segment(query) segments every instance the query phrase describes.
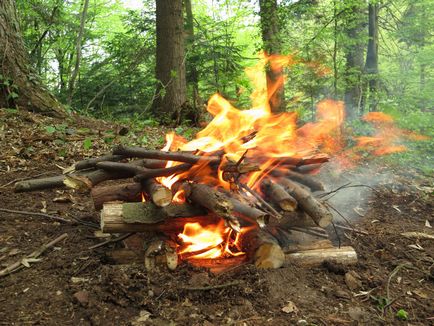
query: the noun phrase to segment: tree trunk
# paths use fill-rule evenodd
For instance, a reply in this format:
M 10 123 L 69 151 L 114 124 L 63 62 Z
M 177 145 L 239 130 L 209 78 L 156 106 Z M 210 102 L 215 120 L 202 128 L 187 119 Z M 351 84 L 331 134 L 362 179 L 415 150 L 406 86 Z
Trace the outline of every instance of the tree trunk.
M 279 23 L 277 13 L 277 0 L 259 0 L 260 9 L 261 27 L 264 50 L 270 55 L 276 54 L 280 54 L 281 50 L 279 36 Z M 285 106 L 284 101 L 283 67 L 273 65 L 273 69 L 270 67 L 267 68 L 267 83 L 269 103 L 271 111 L 275 113 L 284 111 Z M 276 83 L 278 83 L 279 87 L 275 87 Z
M 0 81 L 0 107 L 7 107 L 11 106 L 22 107 L 28 110 L 51 116 L 61 117 L 65 117 L 66 114 L 62 106 L 49 92 L 31 70 L 29 60 L 20 31 L 18 20 L 16 12 L 15 1 L 11 0 L 2 0 L 0 3 L 0 72 L 1 76 Z M 5 85 L 5 80 L 9 80 L 9 85 Z
M 368 16 L 369 18 L 368 31 L 369 29 L 369 38 L 368 43 L 366 60 L 365 67 L 365 72 L 368 76 L 369 94 L 369 111 L 376 111 L 377 102 L 378 100 L 376 95 L 378 88 L 378 15 L 379 5 L 370 3 L 368 8 L 369 12 Z
M 186 87 L 185 66 L 183 14 L 182 7 L 182 0 L 158 0 L 156 3 L 156 30 L 157 38 L 156 61 L 156 78 L 158 82 L 156 89 L 156 95 L 153 104 L 153 111 L 160 119 L 164 123 L 180 122 L 182 106 L 186 103 Z
M 361 97 L 361 83 L 362 71 L 364 62 L 363 58 L 364 42 L 362 35 L 364 28 L 364 15 L 363 11 L 364 1 L 358 0 L 347 0 L 346 3 L 347 8 L 345 18 L 345 22 L 344 26 L 345 32 L 347 38 L 345 50 L 346 63 L 344 77 L 346 85 L 344 98 L 346 107 L 347 118 L 351 120 L 357 118 L 359 112 Z
M 191 0 L 184 0 L 184 3 L 186 15 L 186 19 L 185 30 L 187 35 L 186 39 L 187 49 L 188 53 L 193 51 L 194 41 L 195 37 L 194 36 L 194 22 L 192 10 Z M 198 73 L 196 68 L 196 64 L 192 58 L 190 53 L 190 59 L 188 63 L 187 82 L 192 85 L 193 107 L 195 111 L 198 109 L 198 98 L 199 94 L 198 81 Z
M 68 103 L 70 106 L 72 102 L 72 98 L 74 94 L 75 86 L 75 81 L 78 75 L 80 66 L 81 58 L 82 51 L 81 50 L 85 24 L 88 10 L 89 0 L 83 0 L 83 7 L 80 20 L 80 26 L 77 38 L 76 45 L 76 59 L 74 69 L 70 78 L 68 88 Z

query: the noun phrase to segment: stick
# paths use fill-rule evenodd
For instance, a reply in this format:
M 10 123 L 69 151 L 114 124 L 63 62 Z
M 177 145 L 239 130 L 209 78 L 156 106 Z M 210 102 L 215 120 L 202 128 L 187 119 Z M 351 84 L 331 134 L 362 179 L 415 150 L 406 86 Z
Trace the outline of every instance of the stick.
M 143 173 L 139 174 L 134 177 L 134 181 L 139 182 L 143 180 L 152 178 L 165 176 L 169 176 L 175 173 L 187 171 L 192 167 L 192 165 L 188 163 L 185 163 L 167 168 L 155 169 L 150 169 Z
M 42 246 L 37 250 L 28 255 L 22 260 L 20 260 L 10 265 L 4 269 L 0 271 L 0 277 L 2 277 L 8 275 L 21 269 L 24 267 L 23 262 L 24 260 L 31 259 L 36 259 L 40 256 L 48 249 L 52 247 L 59 242 L 65 239 L 68 235 L 66 232 L 58 237 L 47 244 L 45 244 Z
M 262 181 L 261 186 L 264 194 L 266 194 L 269 199 L 280 207 L 282 210 L 290 212 L 294 211 L 297 207 L 297 201 L 288 193 L 286 191 L 281 185 L 277 184 L 270 180 L 268 179 Z
M 237 182 L 238 186 L 242 188 L 254 196 L 257 200 L 261 202 L 261 204 L 267 208 L 272 214 L 274 216 L 278 219 L 281 219 L 281 214 L 279 213 L 270 205 L 255 191 L 246 185 L 239 182 Z
M 327 208 L 320 202 L 316 199 L 307 191 L 291 180 L 282 178 L 280 182 L 289 192 L 297 201 L 300 206 L 314 221 L 318 226 L 322 227 L 326 227 L 331 223 L 333 216 Z
M 119 185 L 105 186 L 101 187 L 101 186 L 96 187 L 91 190 L 91 196 L 93 200 L 94 206 L 96 210 L 100 210 L 105 202 L 116 201 L 133 202 L 137 202 L 141 201 L 141 196 L 142 186 L 138 183 L 133 182 Z
M 98 244 L 92 246 L 87 249 L 91 250 L 104 246 L 108 244 L 115 243 L 123 240 L 133 235 L 135 233 L 131 232 L 133 233 L 128 233 L 118 237 L 114 239 L 107 240 Z
M 78 162 L 73 166 L 76 171 L 85 169 L 94 168 L 98 162 L 111 161 L 116 162 L 126 158 L 120 155 L 113 155 L 109 154 L 96 158 L 92 158 L 86 159 Z
M 143 189 L 146 193 L 151 199 L 154 204 L 159 207 L 164 207 L 169 205 L 172 201 L 172 191 L 166 187 L 162 185 L 153 179 L 146 179 L 141 182 Z
M 132 176 L 146 172 L 148 169 L 142 167 L 137 165 L 127 163 L 111 162 L 97 162 L 95 166 L 98 168 L 105 170 L 103 171 L 123 173 L 129 176 Z
M 25 215 L 32 216 L 37 216 L 44 217 L 57 221 L 64 223 L 71 224 L 74 222 L 60 217 L 47 214 L 43 213 L 35 212 L 24 211 L 12 210 L 8 209 L 0 208 L 0 211 L 10 213 Z
M 329 248 L 308 250 L 287 254 L 285 256 L 285 263 L 291 265 L 295 263 L 305 267 L 313 267 L 320 266 L 324 261 L 328 260 L 332 260 L 336 261 L 345 265 L 349 265 L 357 263 L 357 254 L 353 248 L 349 246 L 345 247 L 337 248 Z
M 173 161 L 183 162 L 192 164 L 196 164 L 200 162 L 219 163 L 221 159 L 217 156 L 202 156 L 186 153 L 161 151 L 157 150 L 149 150 L 139 147 L 130 147 L 118 146 L 113 150 L 113 154 L 118 155 L 122 155 L 126 157 L 135 157 Z
M 237 232 L 241 231 L 240 223 L 236 217 L 232 215 L 233 208 L 233 204 L 226 198 L 224 194 L 206 185 L 202 184 L 190 184 L 191 192 L 188 197 L 191 202 L 198 204 L 204 207 L 219 216 L 226 220 L 228 226 Z

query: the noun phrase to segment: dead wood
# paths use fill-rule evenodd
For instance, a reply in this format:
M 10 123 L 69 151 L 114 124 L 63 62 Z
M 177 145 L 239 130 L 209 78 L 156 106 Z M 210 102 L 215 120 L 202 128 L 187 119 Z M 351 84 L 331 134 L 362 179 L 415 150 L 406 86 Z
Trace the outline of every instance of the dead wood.
M 127 157 L 137 157 L 151 159 L 157 159 L 161 160 L 183 162 L 192 164 L 196 164 L 200 162 L 219 163 L 221 159 L 217 156 L 207 156 L 205 155 L 201 156 L 188 153 L 178 152 L 171 152 L 155 150 L 149 150 L 139 147 L 129 147 L 119 146 L 113 150 L 113 155 L 121 155 Z
M 167 160 L 148 159 L 143 159 L 143 166 L 147 168 L 154 169 L 162 168 L 166 167 L 166 166 L 168 162 Z
M 102 186 L 96 187 L 91 190 L 91 196 L 93 200 L 94 206 L 96 210 L 100 210 L 105 202 L 115 201 L 132 202 L 137 202 L 141 201 L 141 195 L 142 187 L 139 183 L 131 182 L 132 183 L 119 184 L 121 185 Z
M 190 222 L 196 222 L 201 221 L 201 224 L 209 224 L 218 223 L 218 218 L 214 216 L 207 216 L 201 219 L 199 218 L 204 215 L 204 211 L 194 206 L 187 204 L 172 204 L 163 208 L 159 208 L 150 203 L 127 203 L 109 202 L 104 204 L 101 213 L 101 230 L 106 233 L 124 233 L 135 232 L 158 231 L 182 231 L 184 224 Z M 168 219 L 167 223 L 163 222 Z
M 272 176 L 281 177 L 285 177 L 297 182 L 308 187 L 313 191 L 317 191 L 324 190 L 324 185 L 319 181 L 315 179 L 308 175 L 303 174 L 289 170 L 276 169 L 269 172 Z
M 144 172 L 135 176 L 133 181 L 140 182 L 143 180 L 158 177 L 169 176 L 175 173 L 177 173 L 187 171 L 192 167 L 192 165 L 188 163 L 184 163 L 178 165 L 166 168 L 154 169 L 148 169 Z
M 288 191 L 297 201 L 299 205 L 314 221 L 318 226 L 323 227 L 328 226 L 331 222 L 333 217 L 330 211 L 320 202 L 314 198 L 312 194 L 301 187 L 296 183 L 288 179 L 283 178 L 279 180 L 280 184 L 285 187 Z
M 240 201 L 235 198 L 231 197 L 228 197 L 228 200 L 232 203 L 233 207 L 233 211 L 240 214 L 253 220 L 252 222 L 256 222 L 260 226 L 267 224 L 270 217 L 270 215 L 269 214 L 265 212 Z
M 261 187 L 263 192 L 270 201 L 278 205 L 282 210 L 291 212 L 296 210 L 297 206 L 297 201 L 280 185 L 268 179 L 262 180 Z
M 115 162 L 120 161 L 125 158 L 124 157 L 120 155 L 113 155 L 109 154 L 96 158 L 91 158 L 80 161 L 74 164 L 74 168 L 76 171 L 86 169 L 95 168 L 96 164 L 100 162 L 110 161 Z
M 112 162 L 98 162 L 97 164 L 96 162 L 96 167 L 105 171 L 117 173 L 123 173 L 129 176 L 133 176 L 146 172 L 148 169 L 145 168 L 135 164 L 126 163 Z
M 334 261 L 341 264 L 345 265 L 349 265 L 357 263 L 357 254 L 352 246 L 346 246 L 339 248 L 328 248 L 300 251 L 288 254 L 285 255 L 285 264 L 291 265 L 295 263 L 295 264 L 306 267 L 313 267 L 320 266 L 326 261 Z
M 160 207 L 164 207 L 169 205 L 172 201 L 172 191 L 166 187 L 162 185 L 153 179 L 146 179 L 141 182 L 143 189 L 148 196 L 156 206 Z
M 224 194 L 215 189 L 203 184 L 190 184 L 191 192 L 188 197 L 190 201 L 201 206 L 205 208 L 226 220 L 228 226 L 238 232 L 240 231 L 240 223 L 236 217 L 232 213 L 234 207 L 232 203 L 228 200 Z
M 242 245 L 243 251 L 247 252 L 250 259 L 252 259 L 257 267 L 266 269 L 271 268 L 279 268 L 283 265 L 285 256 L 283 251 L 278 242 L 271 234 L 266 231 L 262 229 L 257 228 L 245 234 L 242 240 Z

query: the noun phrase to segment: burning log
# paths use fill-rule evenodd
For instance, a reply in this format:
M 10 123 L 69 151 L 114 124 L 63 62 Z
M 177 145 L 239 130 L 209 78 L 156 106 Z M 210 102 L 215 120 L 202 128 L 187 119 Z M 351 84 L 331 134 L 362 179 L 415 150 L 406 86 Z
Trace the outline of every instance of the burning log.
M 141 194 L 142 188 L 141 184 L 137 183 L 127 183 L 125 184 L 107 186 L 101 187 L 101 186 L 93 188 L 91 191 L 91 195 L 94 205 L 95 209 L 100 210 L 103 206 L 104 203 L 112 201 L 135 202 L 141 201 Z
M 226 221 L 231 228 L 238 232 L 240 231 L 240 223 L 236 217 L 232 213 L 234 206 L 226 197 L 224 194 L 206 185 L 202 184 L 190 184 L 191 192 L 188 197 L 190 201 L 204 207 L 210 211 L 221 217 L 226 220 Z
M 125 203 L 109 202 L 104 204 L 101 213 L 101 230 L 105 233 L 125 233 L 134 232 L 157 231 L 174 231 L 181 232 L 186 222 L 195 222 L 206 213 L 201 209 L 188 204 L 173 204 L 162 208 L 158 208 L 149 202 L 143 203 Z M 204 223 L 217 223 L 218 217 L 210 216 L 204 219 Z M 168 219 L 168 223 L 163 222 Z
M 327 248 L 308 250 L 296 252 L 285 255 L 285 264 L 296 264 L 305 267 L 313 267 L 320 266 L 326 261 L 334 261 L 341 264 L 345 265 L 349 265 L 357 263 L 357 254 L 353 247 L 349 246 L 338 248 Z
M 178 152 L 171 152 L 156 150 L 149 150 L 139 147 L 129 147 L 119 146 L 113 150 L 113 155 L 121 155 L 125 157 L 137 157 L 151 159 L 157 159 L 161 160 L 183 162 L 192 164 L 196 164 L 200 162 L 216 163 L 220 162 L 221 158 L 217 156 L 205 156 L 195 155 L 190 153 Z
M 295 172 L 296 172 L 304 174 L 314 173 L 318 171 L 319 171 L 322 166 L 323 163 L 315 163 L 317 164 L 301 165 L 303 166 L 294 167 Z
M 309 157 L 302 158 L 296 157 L 285 157 L 277 158 L 275 163 L 279 163 L 281 165 L 291 165 L 297 167 L 305 165 L 309 165 L 313 164 L 324 163 L 328 162 L 330 158 L 329 157 L 328 155 L 320 154 L 321 155 L 316 155 Z
M 297 202 L 283 187 L 276 183 L 266 178 L 261 184 L 262 190 L 272 202 L 278 205 L 282 210 L 292 212 L 297 208 Z
M 86 159 L 76 163 L 74 166 L 75 171 L 93 168 L 95 168 L 96 164 L 100 162 L 110 161 L 115 162 L 120 161 L 126 157 L 119 155 L 114 155 L 108 154 L 110 155 L 106 155 L 96 158 L 92 158 Z
M 264 226 L 268 221 L 270 217 L 271 216 L 267 213 L 263 211 L 242 202 L 232 197 L 228 197 L 228 200 L 232 203 L 233 207 L 233 211 L 251 219 L 256 222 L 259 226 Z
M 244 235 L 243 242 L 243 250 L 247 252 L 251 257 L 253 254 L 253 260 L 256 267 L 264 269 L 275 268 L 279 268 L 283 266 L 285 259 L 285 255 L 282 249 L 275 238 L 272 235 L 265 231 L 260 229 L 256 229 Z
M 184 163 L 178 165 L 166 168 L 153 169 L 149 169 L 139 174 L 134 177 L 134 181 L 139 182 L 143 180 L 158 177 L 169 176 L 176 173 L 181 172 L 188 171 L 192 166 L 192 165 L 188 163 Z
M 314 221 L 318 226 L 323 227 L 328 226 L 331 222 L 333 217 L 329 210 L 320 202 L 314 198 L 312 194 L 301 187 L 296 183 L 288 179 L 282 178 L 280 182 L 289 192 L 297 201 L 299 205 Z

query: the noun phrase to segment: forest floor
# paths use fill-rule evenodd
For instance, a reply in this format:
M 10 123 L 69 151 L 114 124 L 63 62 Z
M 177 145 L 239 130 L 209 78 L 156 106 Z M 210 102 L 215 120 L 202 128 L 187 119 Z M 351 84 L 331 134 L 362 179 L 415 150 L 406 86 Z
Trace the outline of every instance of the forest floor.
M 37 324 L 42 325 L 221 325 L 225 324 L 246 325 L 321 325 L 390 324 L 425 325 L 434 324 L 434 240 L 407 239 L 400 233 L 413 231 L 434 234 L 430 225 L 434 225 L 433 181 L 407 169 L 393 171 L 393 177 L 377 186 L 363 217 L 354 222 L 357 228 L 366 231 L 368 236 L 351 232 L 342 235 L 343 242 L 354 247 L 359 257 L 358 263 L 350 267 L 327 264 L 321 267 L 306 269 L 294 265 L 275 270 L 256 270 L 252 265 L 244 265 L 217 276 L 196 268 L 183 265 L 173 272 L 147 273 L 143 265 L 113 265 L 106 260 L 106 251 L 122 244 L 117 243 L 90 250 L 89 247 L 105 240 L 95 236 L 95 230 L 82 225 L 74 226 L 51 221 L 43 217 L 0 212 L 0 270 L 64 233 L 69 234 L 65 240 L 43 254 L 38 262 L 30 262 L 30 266 L 0 279 L 0 324 L 9 325 Z M 121 126 L 106 122 L 77 117 L 62 121 L 27 113 L 0 110 L 0 208 L 53 214 L 65 218 L 73 216 L 86 220 L 97 222 L 99 213 L 94 210 L 89 195 L 69 190 L 51 190 L 17 194 L 13 192 L 13 180 L 30 177 L 59 174 L 62 169 L 83 158 L 108 152 L 114 143 L 126 141 L 132 135 L 118 136 L 125 133 Z M 141 140 L 144 134 L 150 147 L 159 142 L 165 131 L 160 128 L 145 127 L 141 133 L 131 138 Z M 192 290 L 187 287 L 205 287 L 209 284 L 226 284 L 237 280 L 232 286 L 203 290 Z M 350 271 L 360 279 L 355 286 L 346 281 L 345 274 Z

